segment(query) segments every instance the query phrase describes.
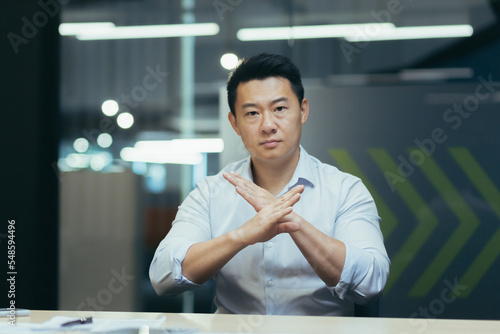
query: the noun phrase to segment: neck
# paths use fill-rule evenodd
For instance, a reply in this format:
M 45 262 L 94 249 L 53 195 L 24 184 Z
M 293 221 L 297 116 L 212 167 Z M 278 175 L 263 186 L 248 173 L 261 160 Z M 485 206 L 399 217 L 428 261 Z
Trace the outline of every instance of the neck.
M 296 152 L 287 157 L 274 161 L 261 161 L 252 158 L 252 170 L 254 183 L 267 190 L 276 197 L 291 179 L 298 164 L 301 149 L 297 148 Z

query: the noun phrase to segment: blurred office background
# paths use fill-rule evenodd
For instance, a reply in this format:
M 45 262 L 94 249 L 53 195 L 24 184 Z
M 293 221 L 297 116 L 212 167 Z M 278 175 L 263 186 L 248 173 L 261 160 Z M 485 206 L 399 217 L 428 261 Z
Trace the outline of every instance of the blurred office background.
M 6 246 L 8 220 L 16 220 L 16 307 L 53 309 L 211 312 L 212 283 L 191 293 L 169 298 L 156 296 L 148 280 L 148 267 L 156 247 L 167 232 L 181 201 L 202 177 L 214 174 L 227 163 L 245 156 L 245 149 L 228 125 L 224 85 L 234 61 L 260 52 L 279 53 L 290 57 L 301 70 L 312 113 L 303 133 L 303 147 L 323 161 L 362 178 L 376 200 L 392 267 L 389 282 L 382 298 L 381 316 L 395 317 L 500 319 L 497 303 L 500 298 L 497 281 L 500 274 L 500 176 L 497 169 L 500 115 L 500 2 L 495 0 L 382 0 L 378 1 L 266 0 L 27 0 L 5 3 L 2 12 L 2 126 L 5 137 L 2 164 L 2 218 L 1 245 Z

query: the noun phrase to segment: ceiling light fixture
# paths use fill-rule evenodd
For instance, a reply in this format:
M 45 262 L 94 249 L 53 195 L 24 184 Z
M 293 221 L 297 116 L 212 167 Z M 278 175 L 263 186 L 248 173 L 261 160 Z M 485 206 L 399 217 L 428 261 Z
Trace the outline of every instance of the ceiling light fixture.
M 120 157 L 125 161 L 167 164 L 184 164 L 197 165 L 203 161 L 202 153 L 215 153 L 222 152 L 224 148 L 224 141 L 220 138 L 200 138 L 198 139 L 185 139 L 163 140 L 139 141 L 132 147 L 126 147 L 121 150 Z
M 185 153 L 218 153 L 223 151 L 224 147 L 224 141 L 220 138 L 199 138 L 197 139 L 184 139 L 162 140 L 138 141 L 134 146 L 135 148 L 161 152 L 173 153 L 178 154 Z
M 384 41 L 391 40 L 403 40 L 422 39 L 445 38 L 451 38 L 468 37 L 472 35 L 474 31 L 473 27 L 469 25 L 445 25 L 441 26 L 426 26 L 404 27 L 398 27 L 394 29 L 384 30 L 379 33 L 365 36 L 346 36 L 345 39 L 350 42 Z
M 221 56 L 220 61 L 222 67 L 228 70 L 232 70 L 233 69 L 237 66 L 239 61 L 238 56 L 233 53 L 225 53 L 225 54 Z
M 119 107 L 118 103 L 114 100 L 108 100 L 104 101 L 101 107 L 102 112 L 107 116 L 113 116 L 119 111 Z
M 132 162 L 158 163 L 161 164 L 181 164 L 196 165 L 202 162 L 203 160 L 201 153 L 183 154 L 165 154 L 162 152 L 140 149 L 132 147 L 124 147 L 120 152 L 120 156 L 122 160 Z
M 123 129 L 127 129 L 131 127 L 134 123 L 134 119 L 133 115 L 127 112 L 119 114 L 116 120 L 119 127 Z
M 100 40 L 123 39 L 159 38 L 190 36 L 206 36 L 218 34 L 220 30 L 219 25 L 215 23 L 171 24 L 173 25 L 150 25 L 128 26 L 115 26 L 113 23 L 107 22 L 96 23 L 64 23 L 60 25 L 59 30 L 60 34 L 64 36 L 75 36 L 80 40 Z
M 61 23 L 59 26 L 59 34 L 62 36 L 74 36 L 80 34 L 90 33 L 103 30 L 115 28 L 115 24 L 111 22 L 89 22 L 85 23 Z
M 246 28 L 238 30 L 237 35 L 238 39 L 242 41 L 254 41 L 277 40 L 300 39 L 333 38 L 344 38 L 348 41 L 353 42 L 361 42 L 391 40 L 425 39 L 434 38 L 447 38 L 468 37 L 473 34 L 473 27 L 470 25 L 452 25 L 430 26 L 402 27 L 397 27 L 390 23 L 368 23 L 364 24 L 350 24 L 328 25 L 300 26 L 288 27 Z
M 331 38 L 350 36 L 355 36 L 359 34 L 372 34 L 382 30 L 394 29 L 394 24 L 390 23 L 366 23 L 364 24 L 344 24 L 322 25 L 283 27 L 253 28 L 246 28 L 238 30 L 237 34 L 237 38 L 242 41 L 282 40 L 295 39 Z

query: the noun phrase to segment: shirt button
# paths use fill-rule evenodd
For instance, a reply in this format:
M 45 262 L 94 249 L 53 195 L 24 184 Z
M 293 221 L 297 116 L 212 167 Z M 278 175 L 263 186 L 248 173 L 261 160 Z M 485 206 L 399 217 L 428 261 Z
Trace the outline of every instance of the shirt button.
M 274 282 L 273 280 L 269 280 L 268 282 L 268 286 L 271 287 L 273 287 L 275 283 Z
M 272 248 L 273 246 L 272 242 L 269 242 L 266 244 L 267 248 Z

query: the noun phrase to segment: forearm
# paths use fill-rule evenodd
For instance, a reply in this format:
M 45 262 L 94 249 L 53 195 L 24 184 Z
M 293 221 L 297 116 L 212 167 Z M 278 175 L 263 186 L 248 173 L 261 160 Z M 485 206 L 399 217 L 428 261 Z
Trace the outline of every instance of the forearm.
M 204 283 L 214 276 L 220 269 L 240 251 L 246 246 L 236 238 L 234 230 L 233 231 L 216 238 L 206 241 L 197 243 L 190 247 L 182 263 L 182 274 L 188 279 L 193 282 L 200 284 Z
M 284 224 L 284 231 L 280 231 L 280 227 L 278 223 L 281 219 L 292 212 L 292 206 L 300 200 L 300 193 L 293 193 L 275 201 L 261 210 L 251 219 L 237 229 L 213 239 L 195 244 L 189 248 L 182 264 L 182 272 L 184 276 L 193 282 L 200 284 L 205 282 L 218 272 L 224 265 L 240 251 L 247 246 L 260 242 L 268 241 L 281 232 L 288 232 Z
M 293 240 L 318 276 L 329 286 L 334 286 L 339 282 L 345 262 L 346 252 L 346 248 L 344 243 L 325 234 L 296 214 L 294 214 L 294 221 L 300 221 L 300 229 L 290 234 Z

